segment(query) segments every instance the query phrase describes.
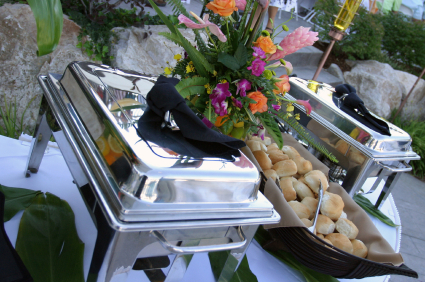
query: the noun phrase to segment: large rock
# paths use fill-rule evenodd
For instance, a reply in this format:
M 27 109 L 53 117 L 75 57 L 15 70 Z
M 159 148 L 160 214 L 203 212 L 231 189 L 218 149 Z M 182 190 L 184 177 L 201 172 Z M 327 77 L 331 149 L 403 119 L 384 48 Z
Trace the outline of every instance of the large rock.
M 32 98 L 36 97 L 27 110 L 23 123 L 28 132 L 32 132 L 34 128 L 42 95 L 42 91 L 38 83 L 37 78 L 38 74 L 47 74 L 48 72 L 63 73 L 67 65 L 71 62 L 77 60 L 89 60 L 88 55 L 82 54 L 81 50 L 75 47 L 78 42 L 77 37 L 79 33 L 80 27 L 72 21 L 65 17 L 63 24 L 63 32 L 57 49 L 51 54 L 40 57 L 37 57 L 36 52 L 38 48 L 36 40 L 37 32 L 35 20 L 32 11 L 28 5 L 16 4 L 5 4 L 0 9 L 0 105 L 4 108 L 4 97 L 9 102 L 14 103 L 16 98 L 17 112 L 17 116 L 20 117 Z
M 403 120 L 409 120 L 418 118 L 421 120 L 425 120 L 425 82 L 422 78 L 415 87 L 413 91 L 410 95 L 403 108 L 400 114 Z M 417 76 L 404 72 L 395 70 L 398 79 L 403 85 L 403 100 L 405 98 L 418 78 Z
M 156 25 L 152 26 L 146 26 L 142 28 L 133 27 L 129 28 L 114 28 L 113 30 L 118 36 L 118 42 L 112 46 L 112 55 L 115 57 L 112 63 L 115 67 L 137 71 L 145 74 L 158 75 L 163 73 L 165 67 L 175 67 L 176 61 L 173 57 L 177 54 L 183 55 L 184 49 L 157 33 L 159 32 L 169 32 L 169 29 L 164 25 Z M 179 29 L 182 34 L 192 45 L 196 45 L 193 31 L 189 29 Z
M 397 73 L 390 65 L 377 62 L 378 61 L 357 61 L 356 63 L 350 72 L 345 72 L 344 75 L 346 82 L 356 88 L 358 94 L 365 104 L 371 111 L 380 116 L 386 118 L 390 117 L 392 109 L 399 107 L 404 89 L 404 87 L 397 78 Z

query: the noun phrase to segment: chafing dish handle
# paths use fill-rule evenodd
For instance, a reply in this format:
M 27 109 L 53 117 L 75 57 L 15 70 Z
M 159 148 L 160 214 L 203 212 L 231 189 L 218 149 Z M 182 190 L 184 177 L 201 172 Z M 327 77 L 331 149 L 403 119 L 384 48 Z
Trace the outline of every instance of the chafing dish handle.
M 402 161 L 402 164 L 406 167 L 401 168 L 385 165 L 379 162 L 377 162 L 378 164 L 379 165 L 385 169 L 393 173 L 404 172 L 408 172 L 412 170 L 412 167 L 404 161 Z
M 171 252 L 181 254 L 192 254 L 206 252 L 212 252 L 230 250 L 237 249 L 242 247 L 248 242 L 243 232 L 242 227 L 238 227 L 238 234 L 242 241 L 240 242 L 226 244 L 216 245 L 203 246 L 183 247 L 173 245 L 167 241 L 165 237 L 161 233 L 157 231 L 152 231 L 150 232 L 161 244 L 164 248 Z

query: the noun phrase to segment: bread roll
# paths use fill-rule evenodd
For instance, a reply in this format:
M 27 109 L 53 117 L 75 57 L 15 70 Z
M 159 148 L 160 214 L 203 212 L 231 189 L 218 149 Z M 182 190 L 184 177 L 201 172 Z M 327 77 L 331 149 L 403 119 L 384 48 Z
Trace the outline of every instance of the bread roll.
M 273 169 L 269 169 L 264 171 L 263 172 L 267 179 L 270 177 L 271 177 L 275 182 L 277 178 L 278 180 L 278 176 L 276 172 L 276 171 L 273 170 Z
M 336 223 L 335 225 L 338 232 L 345 235 L 351 240 L 355 239 L 357 236 L 359 231 L 357 227 L 355 226 L 353 222 L 347 219 L 341 218 L 339 218 Z
M 288 155 L 290 159 L 294 159 L 295 157 L 300 155 L 296 149 L 291 146 L 284 146 L 283 145 L 282 150 L 286 155 Z
M 344 207 L 344 203 L 342 199 L 339 195 L 327 192 L 326 192 L 323 197 L 322 202 L 320 209 L 320 210 L 322 214 L 327 216 L 334 221 L 337 221 L 341 215 Z
M 348 237 L 342 234 L 338 233 L 332 233 L 325 236 L 325 239 L 329 239 L 327 240 L 331 241 L 332 245 L 348 253 L 352 254 L 353 252 L 353 246 L 351 242 L 348 238 Z
M 311 215 L 310 215 L 309 219 L 311 219 L 313 218 L 317 208 L 318 204 L 318 200 L 312 197 L 306 197 L 300 202 L 302 203 L 308 207 L 311 211 Z M 295 190 L 297 191 L 296 188 Z M 297 193 L 298 195 L 298 192 Z
M 269 153 L 269 151 L 275 150 L 279 150 L 280 152 L 280 150 L 277 144 L 275 143 L 272 144 L 268 146 L 267 147 L 267 153 Z
M 318 170 L 313 170 L 304 175 L 303 181 L 306 185 L 310 187 L 310 188 L 314 193 L 318 194 L 319 187 L 321 182 L 323 187 L 323 191 L 324 193 L 327 189 L 329 185 L 326 177 L 322 171 Z
M 347 214 L 343 211 L 342 212 L 340 218 L 345 218 L 346 219 L 347 218 Z
M 323 241 L 324 241 L 329 244 L 333 246 L 332 242 L 329 240 L 324 238 Z
M 302 182 L 298 180 L 295 181 L 293 185 L 295 190 L 297 193 L 298 197 L 301 201 L 305 198 L 308 197 L 315 198 L 314 194 L 310 188 Z
M 324 239 L 324 235 L 319 233 L 318 233 L 315 235 L 323 240 Z
M 299 156 L 295 156 L 295 158 L 293 159 L 297 166 L 297 173 L 301 175 L 303 175 L 311 171 L 312 171 L 312 165 L 310 161 L 304 159 L 303 157 Z
M 355 239 L 353 240 L 351 240 L 351 242 L 353 246 L 353 255 L 358 256 L 362 258 L 366 258 L 368 253 L 368 250 L 364 243 L 362 241 Z
M 328 217 L 321 214 L 319 214 L 317 219 L 316 226 L 316 232 L 326 235 L 334 232 L 335 228 L 335 225 L 333 221 Z
M 249 139 L 253 141 L 259 141 L 257 142 L 263 143 L 264 142 L 263 139 L 262 139 L 258 136 L 253 136 Z
M 346 141 L 342 140 L 340 140 L 336 143 L 335 147 L 340 153 L 344 155 L 348 154 L 349 145 Z
M 262 147 L 260 142 L 252 140 L 247 140 L 249 141 L 246 141 L 247 146 L 249 147 L 252 152 L 262 150 Z
M 295 162 L 292 160 L 285 160 L 283 161 L 277 162 L 277 163 L 273 165 L 273 168 L 277 173 L 279 177 L 290 176 L 296 174 L 297 170 L 297 168 Z
M 264 137 L 264 139 L 260 138 L 262 137 L 256 136 L 252 136 L 250 140 L 257 141 L 265 145 L 266 146 L 270 145 L 271 144 L 271 140 L 270 137 Z
M 272 164 L 270 159 L 266 153 L 264 151 L 258 150 L 259 151 L 254 151 L 252 152 L 253 154 L 260 166 L 263 171 L 267 170 L 272 168 Z
M 308 219 L 304 218 L 301 219 L 301 220 L 307 228 L 312 226 L 313 223 Z
M 293 187 L 291 178 L 282 178 L 279 183 L 280 187 L 282 190 L 282 192 L 287 202 L 289 202 L 295 200 L 297 196 L 296 192 Z
M 300 219 L 305 218 L 307 219 L 309 216 L 311 212 L 305 205 L 299 202 L 295 201 L 294 201 L 287 202 Z
M 263 141 L 263 145 L 264 144 L 267 146 L 271 145 L 271 138 L 266 136 L 265 136 Z
M 272 150 L 267 152 L 269 152 L 269 157 L 272 162 L 272 164 L 274 164 L 280 161 L 288 160 L 290 158 L 281 151 L 279 150 Z

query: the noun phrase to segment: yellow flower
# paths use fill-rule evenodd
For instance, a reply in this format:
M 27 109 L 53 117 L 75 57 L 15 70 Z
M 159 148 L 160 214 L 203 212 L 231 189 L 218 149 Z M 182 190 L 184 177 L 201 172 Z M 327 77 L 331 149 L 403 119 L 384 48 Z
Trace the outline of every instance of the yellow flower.
M 298 112 L 296 115 L 295 113 L 295 118 L 296 120 L 300 120 L 300 115 Z
M 207 89 L 206 90 L 207 94 L 211 94 L 211 90 L 212 92 L 211 87 L 209 83 L 203 86 Z
M 170 75 L 173 69 L 168 67 L 167 66 L 164 70 L 164 72 L 166 75 Z
M 217 73 L 214 69 L 213 74 L 214 77 L 217 76 Z
M 292 103 L 288 103 L 287 106 L 286 111 L 290 112 L 294 111 L 294 105 L 293 107 Z
M 186 67 L 186 73 L 195 72 L 195 68 L 192 61 L 190 61 L 188 65 Z
M 222 84 L 227 82 L 227 80 L 226 79 L 222 79 L 221 81 L 220 79 L 220 83 L 222 83 Z
M 182 55 L 180 54 L 176 54 L 176 56 L 175 54 L 173 58 L 178 61 L 182 58 Z

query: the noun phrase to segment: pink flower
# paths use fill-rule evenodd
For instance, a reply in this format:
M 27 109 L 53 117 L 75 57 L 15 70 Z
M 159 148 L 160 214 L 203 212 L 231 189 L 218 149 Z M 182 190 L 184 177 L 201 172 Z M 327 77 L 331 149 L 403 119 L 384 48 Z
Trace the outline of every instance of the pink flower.
M 238 100 L 232 97 L 232 101 L 234 105 L 235 106 L 241 109 L 243 107 L 241 101 Z
M 252 47 L 254 51 L 253 55 L 255 58 L 264 59 L 266 58 L 266 55 L 264 51 L 259 47 Z
M 213 100 L 212 101 L 212 105 L 214 108 L 215 113 L 221 116 L 227 115 L 228 112 L 227 111 L 228 103 L 225 101 L 221 101 L 217 99 Z
M 287 36 L 278 44 L 282 47 L 283 51 L 278 50 L 267 59 L 268 61 L 272 60 L 276 60 L 280 59 L 289 54 L 291 54 L 304 47 L 313 45 L 314 42 L 318 40 L 318 32 L 312 32 L 308 30 L 311 28 L 299 27 L 296 30 Z
M 247 67 L 247 69 L 252 71 L 252 74 L 256 76 L 260 76 L 263 72 L 264 71 L 264 67 L 266 64 L 267 63 L 259 59 L 255 59 L 250 67 Z
M 205 116 L 202 120 L 202 121 L 208 128 L 212 128 L 213 126 L 214 125 L 210 122 L 212 121 L 209 121 Z
M 195 14 L 191 12 L 191 14 L 201 23 L 199 24 L 198 24 L 194 22 L 182 14 L 178 15 L 179 23 L 180 24 L 184 23 L 188 28 L 193 29 L 201 29 L 207 27 L 208 27 L 211 32 L 212 33 L 217 36 L 220 41 L 222 42 L 226 42 L 227 40 L 226 36 L 221 31 L 218 26 L 208 20 L 210 15 L 206 14 L 204 15 L 203 20 L 201 19 Z
M 228 105 L 226 101 L 225 101 L 227 97 L 231 97 L 231 94 L 229 90 L 229 82 L 225 82 L 227 83 L 222 83 L 217 85 L 212 92 L 210 96 L 211 102 L 216 114 L 220 116 L 226 115 L 227 113 L 227 107 Z
M 307 115 L 311 115 L 310 114 L 312 110 L 312 108 L 310 104 L 309 105 L 309 100 L 297 100 L 294 102 L 300 105 L 304 106 Z
M 241 97 L 245 97 L 246 95 L 246 91 L 251 89 L 251 83 L 249 81 L 245 79 L 241 79 L 240 81 L 236 83 L 237 87 L 236 95 L 237 94 L 239 93 Z M 240 94 L 239 92 L 240 90 Z
M 239 10 L 244 11 L 246 6 L 246 0 L 235 0 L 235 2 L 236 6 Z
M 272 104 L 272 106 L 275 111 L 279 111 L 281 107 L 282 106 L 278 105 Z

